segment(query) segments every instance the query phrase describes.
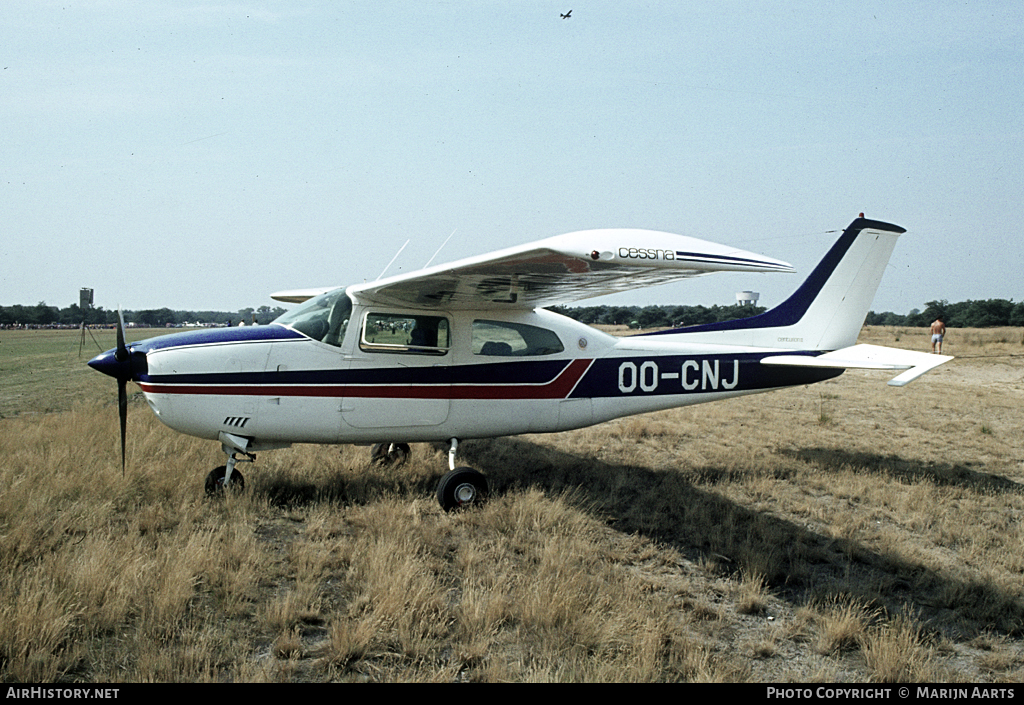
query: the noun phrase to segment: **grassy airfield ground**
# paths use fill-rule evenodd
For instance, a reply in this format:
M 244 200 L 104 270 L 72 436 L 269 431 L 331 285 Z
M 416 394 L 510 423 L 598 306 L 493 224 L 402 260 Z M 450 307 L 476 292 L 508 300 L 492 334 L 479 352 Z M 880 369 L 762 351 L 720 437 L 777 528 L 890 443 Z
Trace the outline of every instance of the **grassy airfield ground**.
M 115 382 L 86 368 L 86 358 L 113 345 L 113 332 L 96 333 L 80 357 L 76 331 L 0 331 L 0 680 L 7 681 L 802 681 L 1020 682 L 1024 677 L 1024 492 L 1024 340 L 1020 329 L 950 330 L 945 351 L 959 358 L 902 389 L 886 387 L 884 373 L 852 371 L 819 385 L 625 419 L 570 433 L 465 442 L 460 460 L 487 472 L 494 497 L 485 507 L 444 515 L 431 495 L 447 460 L 443 452 L 418 444 L 402 471 L 371 467 L 367 448 L 302 446 L 260 454 L 256 465 L 244 465 L 246 494 L 209 502 L 201 480 L 224 457 L 215 443 L 184 437 L 160 425 L 137 394 L 129 409 L 128 472 L 121 477 Z M 928 350 L 924 329 L 866 328 L 861 341 Z M 128 331 L 136 339 L 165 331 Z

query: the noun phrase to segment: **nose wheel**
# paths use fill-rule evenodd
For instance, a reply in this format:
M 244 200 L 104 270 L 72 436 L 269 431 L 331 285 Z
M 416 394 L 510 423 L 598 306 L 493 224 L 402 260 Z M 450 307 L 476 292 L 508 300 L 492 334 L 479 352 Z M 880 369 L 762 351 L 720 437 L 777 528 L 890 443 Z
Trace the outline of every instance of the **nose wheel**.
M 255 454 L 242 449 L 248 446 L 244 439 L 232 437 L 222 433 L 222 450 L 227 456 L 226 465 L 217 467 L 208 474 L 205 480 L 205 490 L 208 497 L 223 497 L 227 491 L 238 492 L 244 490 L 245 484 L 244 477 L 235 467 L 238 462 L 255 462 Z M 243 457 L 237 457 L 240 452 Z
M 475 469 L 468 467 L 455 467 L 455 458 L 458 442 L 453 437 L 449 453 L 449 463 L 450 471 L 441 478 L 437 486 L 436 495 L 438 502 L 444 510 L 449 512 L 466 507 L 482 503 L 488 497 L 488 484 L 484 475 Z
M 205 491 L 208 497 L 216 497 L 223 496 L 226 491 L 237 492 L 244 490 L 245 484 L 244 478 L 241 472 L 234 470 L 231 474 L 230 478 L 226 478 L 226 466 L 220 466 L 211 471 L 207 476 L 205 480 Z

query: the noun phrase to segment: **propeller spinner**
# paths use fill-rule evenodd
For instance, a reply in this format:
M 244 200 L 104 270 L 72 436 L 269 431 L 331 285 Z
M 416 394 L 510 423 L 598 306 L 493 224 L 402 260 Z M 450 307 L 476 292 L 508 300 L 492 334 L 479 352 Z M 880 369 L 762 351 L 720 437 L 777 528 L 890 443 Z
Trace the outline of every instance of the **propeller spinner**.
M 137 373 L 146 371 L 145 352 L 133 352 L 125 343 L 123 316 L 119 310 L 116 334 L 116 347 L 97 356 L 87 363 L 92 368 L 115 378 L 118 384 L 118 409 L 119 413 L 122 469 L 124 474 L 126 462 L 126 426 L 128 401 L 127 382 L 134 379 Z

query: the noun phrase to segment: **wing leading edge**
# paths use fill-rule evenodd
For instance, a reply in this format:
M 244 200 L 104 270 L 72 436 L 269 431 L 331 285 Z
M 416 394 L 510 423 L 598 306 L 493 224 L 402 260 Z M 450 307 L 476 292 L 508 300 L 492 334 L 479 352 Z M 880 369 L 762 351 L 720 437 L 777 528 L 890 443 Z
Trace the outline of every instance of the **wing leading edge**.
M 794 272 L 786 262 L 696 238 L 655 231 L 631 229 L 606 229 L 570 233 L 348 288 L 353 297 L 368 303 L 422 307 L 483 308 L 494 306 L 529 308 L 541 307 L 685 279 L 717 271 L 754 272 Z

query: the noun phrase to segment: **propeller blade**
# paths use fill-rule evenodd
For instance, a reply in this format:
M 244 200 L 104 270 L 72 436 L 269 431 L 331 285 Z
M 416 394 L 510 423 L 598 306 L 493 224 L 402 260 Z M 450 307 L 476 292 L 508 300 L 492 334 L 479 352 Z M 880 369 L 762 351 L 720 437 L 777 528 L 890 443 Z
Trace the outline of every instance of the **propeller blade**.
M 124 326 L 124 322 L 122 313 L 119 307 L 118 312 L 118 318 L 116 332 L 116 346 L 115 359 L 119 362 L 123 362 L 129 359 L 130 353 L 125 343 Z
M 122 476 L 126 468 L 126 427 L 128 403 L 127 383 L 141 375 L 147 374 L 146 352 L 142 350 L 134 351 L 128 348 L 125 339 L 125 327 L 122 313 L 119 308 L 116 331 L 116 347 L 100 354 L 88 362 L 89 367 L 115 378 L 118 383 L 118 404 L 120 427 L 122 466 Z
M 120 427 L 120 433 L 122 464 L 122 475 L 124 478 L 126 463 L 126 429 L 128 402 L 127 389 L 127 380 L 123 378 L 118 378 L 118 404 Z
M 126 429 L 128 404 L 127 387 L 127 382 L 131 375 L 130 368 L 130 360 L 131 354 L 126 345 L 125 340 L 123 314 L 119 307 L 116 334 L 115 360 L 119 362 L 129 362 L 128 369 L 128 376 L 118 376 L 118 404 L 120 428 L 122 467 L 122 475 L 124 478 L 126 465 Z

